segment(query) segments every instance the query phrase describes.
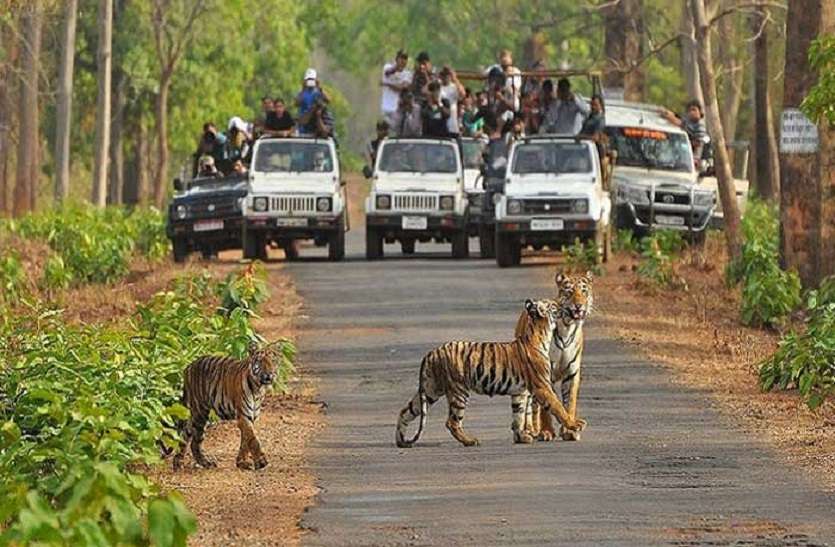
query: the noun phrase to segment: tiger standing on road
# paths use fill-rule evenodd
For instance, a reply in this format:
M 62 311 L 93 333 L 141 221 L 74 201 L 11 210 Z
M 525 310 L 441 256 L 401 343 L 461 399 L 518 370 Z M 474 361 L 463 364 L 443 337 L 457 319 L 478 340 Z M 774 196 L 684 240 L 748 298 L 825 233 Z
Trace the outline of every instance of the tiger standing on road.
M 555 302 L 559 310 L 559 315 L 553 338 L 555 356 L 551 366 L 551 381 L 553 389 L 560 392 L 569 416 L 576 417 L 580 380 L 580 373 L 584 344 L 583 323 L 593 308 L 592 277 L 591 271 L 582 276 L 573 276 L 558 272 L 555 278 L 557 289 L 557 300 L 550 302 Z M 557 437 L 549 413 L 542 413 L 538 402 L 531 397 L 527 403 L 526 432 L 532 436 L 544 441 L 549 441 Z M 517 336 L 528 328 L 529 316 L 523 312 L 519 318 L 515 331 Z M 580 440 L 579 432 L 561 428 L 560 437 L 565 440 Z
M 532 443 L 534 438 L 524 431 L 526 404 L 530 393 L 545 408 L 555 415 L 566 430 L 575 431 L 584 428 L 584 421 L 568 414 L 552 388 L 549 352 L 558 317 L 559 310 L 552 302 L 525 300 L 525 313 L 529 319 L 523 332 L 510 342 L 448 342 L 429 352 L 421 361 L 418 392 L 400 412 L 396 432 L 397 447 L 411 447 L 420 437 L 425 425 L 429 407 L 442 396 L 446 396 L 449 407 L 447 427 L 453 437 L 466 446 L 478 445 L 479 441 L 465 432 L 462 427 L 466 407 L 471 391 L 487 395 L 510 395 L 512 399 L 512 429 L 515 443 Z M 404 439 L 407 425 L 419 417 L 420 423 L 416 436 L 410 440 Z
M 185 373 L 182 403 L 191 411 L 191 417 L 178 425 L 182 441 L 173 461 L 174 470 L 181 468 L 185 449 L 190 444 L 194 460 L 203 468 L 215 467 L 216 463 L 206 457 L 202 450 L 205 427 L 212 409 L 221 420 L 236 420 L 241 434 L 240 448 L 236 460 L 237 468 L 248 469 L 260 469 L 268 464 L 254 430 L 254 423 L 259 416 L 266 388 L 274 382 L 277 375 L 276 356 L 274 348 L 270 345 L 260 349 L 253 343 L 247 357 L 240 360 L 229 357 L 215 356 L 200 357 L 186 368 Z M 253 464 L 247 460 L 251 453 Z

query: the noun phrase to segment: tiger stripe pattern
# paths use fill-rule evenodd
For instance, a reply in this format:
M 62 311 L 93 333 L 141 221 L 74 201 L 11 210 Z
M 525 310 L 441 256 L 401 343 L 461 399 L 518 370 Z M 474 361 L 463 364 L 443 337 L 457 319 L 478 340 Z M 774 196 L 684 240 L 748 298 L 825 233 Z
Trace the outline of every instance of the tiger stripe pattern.
M 396 429 L 396 445 L 403 448 L 412 446 L 420 437 L 425 426 L 429 407 L 445 395 L 448 405 L 447 428 L 455 439 L 466 446 L 478 445 L 480 441 L 463 430 L 464 414 L 471 392 L 487 395 L 509 395 L 511 399 L 513 436 L 515 442 L 530 443 L 534 439 L 524 431 L 526 402 L 530 393 L 547 410 L 554 414 L 566 430 L 578 430 L 583 427 L 585 421 L 569 416 L 552 387 L 550 377 L 550 362 L 548 354 L 556 324 L 558 308 L 547 302 L 526 300 L 525 312 L 530 319 L 524 332 L 511 342 L 448 342 L 432 350 L 423 357 L 420 367 L 418 391 L 400 412 Z M 418 417 L 420 421 L 416 435 L 411 439 L 404 438 L 408 425 Z
M 593 309 L 592 275 L 590 271 L 580 277 L 561 273 L 556 274 L 557 299 L 552 301 L 558 308 L 558 319 L 553 338 L 553 350 L 551 366 L 551 381 L 554 390 L 559 392 L 569 415 L 576 416 L 579 393 L 584 342 L 583 323 Z M 556 438 L 556 432 L 549 415 L 542 412 L 537 402 L 530 397 L 527 404 L 525 429 L 531 436 L 547 441 Z M 565 440 L 579 440 L 580 436 L 578 431 L 571 431 L 563 428 L 559 435 Z M 528 319 L 527 314 L 521 314 L 517 323 L 516 335 L 525 330 Z
M 206 425 L 211 410 L 222 420 L 236 420 L 241 435 L 236 464 L 240 469 L 261 469 L 268 464 L 254 430 L 254 424 L 259 416 L 266 390 L 274 381 L 277 375 L 274 356 L 270 346 L 260 349 L 251 345 L 248 356 L 242 360 L 220 356 L 204 356 L 197 359 L 185 369 L 182 403 L 190 410 L 191 416 L 179 424 L 181 443 L 173 462 L 174 469 L 180 469 L 186 448 L 190 444 L 193 457 L 197 464 L 205 468 L 215 467 L 216 463 L 205 456 L 202 448 Z M 249 461 L 250 454 L 253 461 Z

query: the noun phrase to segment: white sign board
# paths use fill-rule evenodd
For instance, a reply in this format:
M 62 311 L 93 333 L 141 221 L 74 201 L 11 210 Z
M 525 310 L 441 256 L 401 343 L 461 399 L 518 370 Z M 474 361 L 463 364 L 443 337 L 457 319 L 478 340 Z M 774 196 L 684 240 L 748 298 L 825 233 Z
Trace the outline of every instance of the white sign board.
M 780 153 L 804 154 L 808 154 L 817 152 L 819 147 L 818 127 L 810 121 L 799 109 L 792 108 L 788 108 L 783 111 L 781 121 L 780 148 Z

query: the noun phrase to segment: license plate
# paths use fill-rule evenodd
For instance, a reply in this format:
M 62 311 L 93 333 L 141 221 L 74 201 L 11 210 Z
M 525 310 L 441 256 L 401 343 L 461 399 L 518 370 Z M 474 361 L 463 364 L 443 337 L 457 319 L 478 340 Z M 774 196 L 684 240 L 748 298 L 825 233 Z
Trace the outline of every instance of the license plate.
M 217 230 L 221 230 L 224 228 L 224 224 L 222 220 L 205 220 L 203 221 L 196 221 L 193 226 L 193 230 L 196 232 L 212 231 Z
M 282 227 L 306 227 L 308 224 L 308 220 L 305 218 L 278 218 L 276 221 L 277 226 Z
M 685 218 L 679 216 L 655 215 L 655 220 L 658 224 L 671 225 L 675 225 L 680 226 L 685 224 Z
M 564 219 L 531 219 L 531 230 L 540 231 L 556 231 L 564 229 Z
M 402 229 L 407 230 L 426 230 L 428 226 L 428 222 L 427 217 L 417 216 L 402 216 Z

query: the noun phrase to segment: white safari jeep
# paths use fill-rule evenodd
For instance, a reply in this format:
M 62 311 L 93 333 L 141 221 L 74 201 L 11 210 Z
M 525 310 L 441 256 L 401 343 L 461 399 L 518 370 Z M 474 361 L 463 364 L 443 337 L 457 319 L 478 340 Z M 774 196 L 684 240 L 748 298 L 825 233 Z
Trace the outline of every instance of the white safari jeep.
M 404 254 L 414 254 L 416 241 L 451 242 L 453 258 L 468 257 L 467 208 L 461 155 L 457 142 L 449 139 L 411 138 L 389 138 L 381 142 L 374 170 L 366 169 L 364 173 L 372 179 L 371 193 L 366 200 L 366 256 L 369 260 L 382 258 L 384 252 L 383 243 L 399 241 Z
M 519 265 L 521 258 L 521 250 L 529 246 L 538 250 L 544 247 L 559 249 L 564 245 L 570 245 L 577 237 L 583 242 L 594 242 L 597 247 L 598 260 L 608 260 L 611 236 L 609 223 L 611 204 L 596 145 L 593 141 L 566 136 L 546 136 L 526 138 L 514 143 L 510 151 L 504 191 L 496 205 L 496 260 L 500 267 Z
M 248 194 L 245 200 L 243 246 L 245 258 L 266 258 L 266 245 L 274 243 L 284 248 L 287 259 L 298 258 L 297 240 L 313 239 L 318 246 L 328 245 L 329 260 L 343 260 L 345 251 L 346 214 L 344 184 L 341 180 L 336 148 L 333 139 L 293 138 L 262 138 L 255 143 L 250 171 Z

